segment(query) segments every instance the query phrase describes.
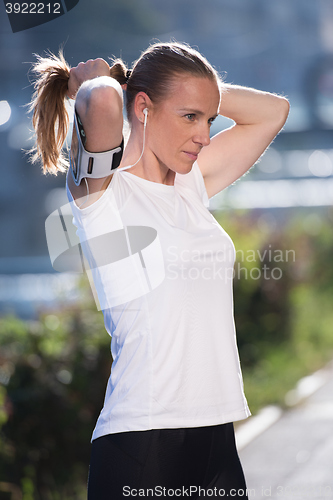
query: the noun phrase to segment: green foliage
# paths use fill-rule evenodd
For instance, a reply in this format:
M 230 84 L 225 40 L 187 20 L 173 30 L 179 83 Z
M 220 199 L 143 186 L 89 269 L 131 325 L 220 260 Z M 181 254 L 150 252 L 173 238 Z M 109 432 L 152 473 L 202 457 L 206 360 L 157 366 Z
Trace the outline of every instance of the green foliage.
M 0 388 L 7 393 L 5 408 L 0 415 L 4 414 L 7 421 L 2 430 L 0 480 L 20 485 L 24 499 L 69 499 L 84 498 L 90 452 L 89 443 L 94 425 L 101 407 L 111 363 L 109 344 L 110 338 L 105 331 L 102 314 L 91 308 L 73 308 L 55 312 L 44 312 L 38 321 L 23 322 L 13 317 L 0 319 L 1 343 L 1 371 L 8 374 L 7 385 Z
M 294 284 L 292 276 L 295 255 L 292 246 L 288 247 L 283 229 L 276 229 L 273 234 L 269 228 L 259 224 L 252 214 L 246 213 L 234 214 L 223 213 L 216 217 L 221 224 L 233 239 L 236 250 L 236 257 L 234 281 L 235 308 L 235 319 L 237 331 L 237 338 L 243 367 L 250 367 L 256 365 L 269 350 L 276 347 L 291 338 L 289 293 Z

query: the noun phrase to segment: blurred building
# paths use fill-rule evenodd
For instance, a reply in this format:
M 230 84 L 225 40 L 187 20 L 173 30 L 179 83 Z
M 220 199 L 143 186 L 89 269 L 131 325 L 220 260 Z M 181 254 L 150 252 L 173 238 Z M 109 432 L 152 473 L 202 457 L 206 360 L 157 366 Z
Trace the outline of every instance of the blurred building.
M 121 56 L 129 65 L 152 40 L 168 41 L 173 38 L 197 46 L 225 77 L 226 81 L 287 95 L 291 103 L 291 112 L 285 129 L 276 140 L 270 151 L 250 174 L 213 202 L 213 208 L 227 206 L 237 208 L 236 198 L 244 201 L 246 188 L 250 193 L 247 207 L 254 207 L 262 192 L 266 190 L 266 202 L 262 200 L 261 209 L 273 205 L 281 197 L 277 189 L 284 193 L 297 189 L 303 192 L 298 198 L 293 194 L 281 205 L 287 207 L 292 203 L 302 207 L 310 192 L 313 207 L 323 199 L 327 205 L 333 198 L 332 189 L 333 147 L 332 142 L 333 120 L 333 5 L 331 0 L 281 0 L 277 2 L 264 0 L 171 0 L 142 0 L 135 2 L 130 0 L 98 1 L 80 0 L 79 4 L 64 16 L 45 25 L 13 34 L 2 3 L 0 7 L 0 144 L 1 151 L 0 214 L 1 245 L 0 250 L 0 274 L 45 273 L 53 272 L 48 257 L 43 223 L 49 213 L 66 200 L 64 189 L 64 176 L 42 176 L 39 167 L 30 165 L 22 149 L 28 149 L 32 144 L 30 131 L 31 125 L 25 106 L 31 97 L 32 91 L 27 74 L 35 53 L 42 54 L 47 48 L 56 53 L 60 45 L 65 44 L 65 55 L 70 65 L 95 57 Z M 248 182 L 276 182 L 281 180 L 298 182 L 302 180 L 315 180 L 318 184 L 274 184 L 257 186 L 257 195 L 253 197 L 255 186 L 239 187 Z M 215 122 L 213 133 L 226 126 L 226 122 L 222 119 Z M 325 180 L 325 195 L 320 197 L 324 185 L 317 182 Z

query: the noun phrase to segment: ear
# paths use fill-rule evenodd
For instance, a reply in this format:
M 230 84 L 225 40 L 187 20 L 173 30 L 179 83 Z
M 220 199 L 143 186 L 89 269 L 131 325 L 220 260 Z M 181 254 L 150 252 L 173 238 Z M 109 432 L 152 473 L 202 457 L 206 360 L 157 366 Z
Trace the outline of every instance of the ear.
M 147 107 L 148 111 L 152 106 L 152 102 L 151 100 L 145 92 L 139 92 L 135 97 L 133 111 L 134 111 L 134 115 L 137 119 L 138 121 L 143 122 L 144 122 L 145 116 L 144 111 Z

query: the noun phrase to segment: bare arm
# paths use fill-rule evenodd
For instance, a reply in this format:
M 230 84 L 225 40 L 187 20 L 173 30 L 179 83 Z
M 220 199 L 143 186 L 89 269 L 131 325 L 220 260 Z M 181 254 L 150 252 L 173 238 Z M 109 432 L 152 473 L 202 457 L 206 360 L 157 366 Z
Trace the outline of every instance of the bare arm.
M 230 128 L 219 133 L 213 137 L 209 145 L 203 149 L 199 156 L 198 163 L 204 178 L 208 196 L 211 197 L 231 184 L 249 170 L 266 149 L 283 126 L 287 118 L 289 110 L 289 103 L 285 98 L 253 89 L 225 84 L 222 89 L 222 96 L 219 110 L 219 114 L 234 120 L 235 124 Z
M 110 150 L 120 145 L 122 140 L 123 118 L 123 102 L 121 86 L 116 80 L 110 77 L 110 68 L 102 58 L 81 63 L 75 68 L 71 69 L 68 87 L 68 94 L 71 98 L 76 96 L 75 106 L 83 125 L 86 136 L 85 148 L 92 152 L 101 152 Z M 101 196 L 110 181 L 111 175 L 105 178 L 88 180 L 89 190 L 89 200 L 85 202 L 84 207 L 90 205 Z M 69 187 L 75 199 L 86 197 L 87 192 L 85 182 L 81 182 L 80 186 L 76 186 L 70 174 L 68 180 Z

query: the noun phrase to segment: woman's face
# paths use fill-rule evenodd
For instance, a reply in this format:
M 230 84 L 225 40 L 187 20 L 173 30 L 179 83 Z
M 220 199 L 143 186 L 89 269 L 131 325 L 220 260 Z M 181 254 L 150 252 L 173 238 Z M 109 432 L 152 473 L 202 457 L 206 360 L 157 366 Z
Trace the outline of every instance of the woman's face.
M 184 174 L 190 171 L 202 148 L 210 143 L 210 127 L 218 112 L 220 97 L 219 89 L 216 82 L 204 77 L 197 77 L 182 75 L 177 77 L 172 81 L 169 94 L 166 98 L 157 104 L 153 104 L 149 109 L 146 134 L 147 140 L 146 144 L 149 161 L 154 161 L 155 165 L 164 170 L 170 169 L 175 172 Z

